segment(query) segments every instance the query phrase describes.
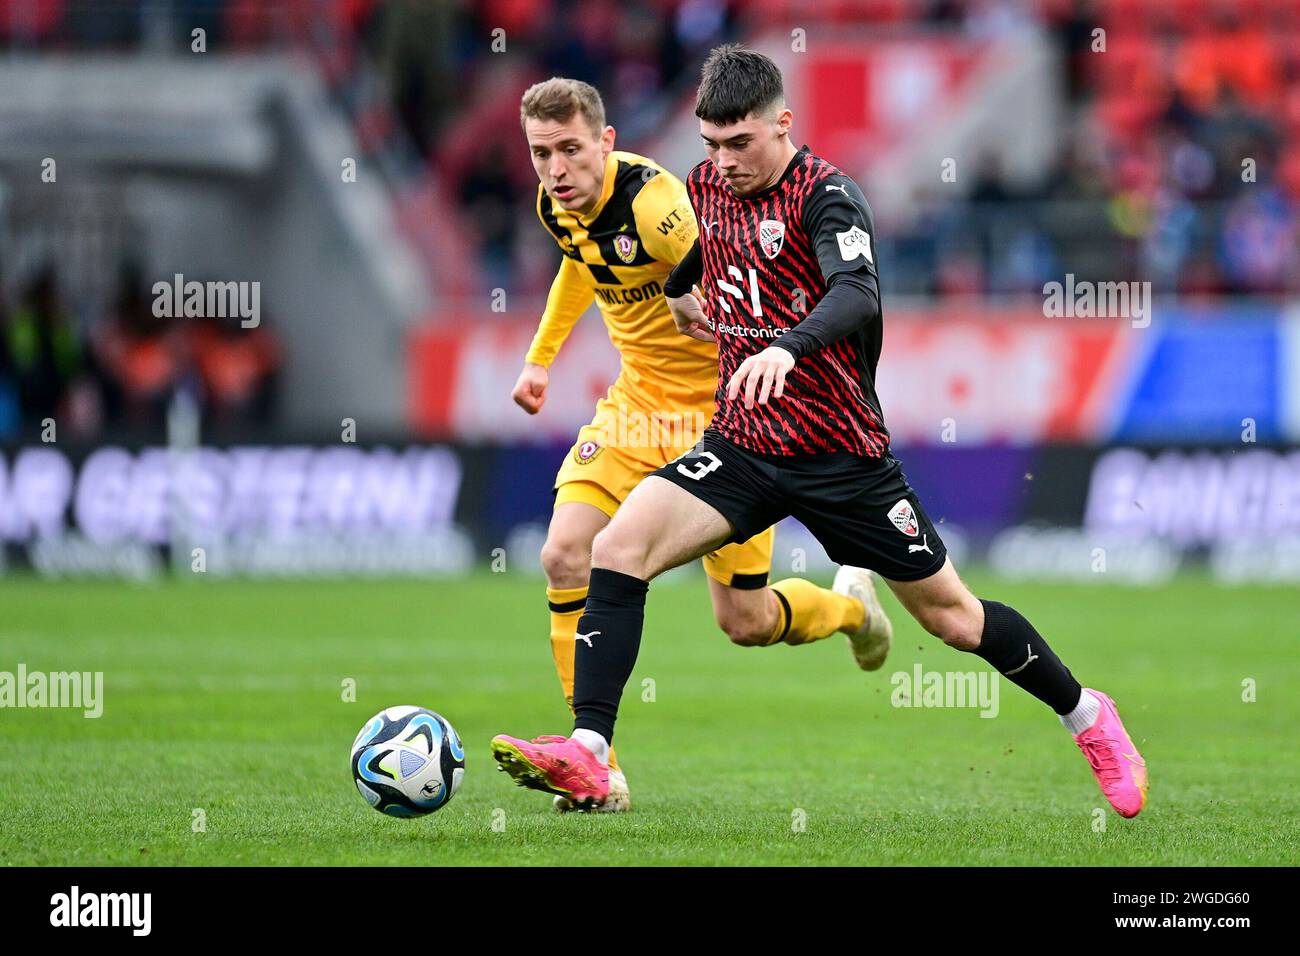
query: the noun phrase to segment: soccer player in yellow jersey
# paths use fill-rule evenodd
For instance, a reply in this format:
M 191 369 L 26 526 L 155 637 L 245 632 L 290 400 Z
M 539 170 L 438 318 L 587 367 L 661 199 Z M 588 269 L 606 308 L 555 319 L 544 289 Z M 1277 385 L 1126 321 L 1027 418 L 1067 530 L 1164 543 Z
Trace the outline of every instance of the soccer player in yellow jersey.
M 547 579 L 552 652 L 566 699 L 572 704 L 575 642 L 600 637 L 575 633 L 587 597 L 592 541 L 643 477 L 692 449 L 712 416 L 717 382 L 717 347 L 706 331 L 696 338 L 679 333 L 662 295 L 662 281 L 695 243 L 698 227 L 682 181 L 648 158 L 614 149 L 615 130 L 606 124 L 600 93 L 582 81 L 556 77 L 528 88 L 521 101 L 521 120 L 538 178 L 537 214 L 564 254 L 512 399 L 531 415 L 542 409 L 549 384 L 548 367 L 577 320 L 595 299 L 621 361 L 620 375 L 597 405 L 594 420 L 580 431 L 555 480 L 555 505 L 541 559 Z M 811 643 L 838 631 L 846 633 L 860 667 L 878 669 L 887 654 L 890 630 L 867 573 L 843 568 L 832 591 L 795 577 L 768 586 L 774 531 L 770 528 L 742 543 L 727 545 L 704 558 L 716 621 L 734 643 L 750 646 Z M 610 751 L 610 792 L 600 809 L 617 812 L 631 806 L 625 777 Z M 562 794 L 555 798 L 560 810 L 572 807 Z

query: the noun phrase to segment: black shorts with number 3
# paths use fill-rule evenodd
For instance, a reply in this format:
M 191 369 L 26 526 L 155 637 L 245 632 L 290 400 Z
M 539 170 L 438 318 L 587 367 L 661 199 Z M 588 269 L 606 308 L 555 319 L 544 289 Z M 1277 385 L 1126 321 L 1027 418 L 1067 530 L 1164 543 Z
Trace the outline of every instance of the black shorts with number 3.
M 693 450 L 654 472 L 717 509 L 734 528 L 733 542 L 741 542 L 788 516 L 793 516 L 815 536 L 835 563 L 869 568 L 888 580 L 909 581 L 924 579 L 942 569 L 947 551 L 895 458 L 869 459 L 847 453 L 786 457 L 755 454 L 708 429 Z

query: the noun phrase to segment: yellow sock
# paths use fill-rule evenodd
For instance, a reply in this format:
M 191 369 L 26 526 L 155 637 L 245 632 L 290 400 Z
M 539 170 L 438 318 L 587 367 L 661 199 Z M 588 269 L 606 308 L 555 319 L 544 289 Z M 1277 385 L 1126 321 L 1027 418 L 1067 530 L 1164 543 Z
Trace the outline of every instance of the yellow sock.
M 793 645 L 815 642 L 841 630 L 852 630 L 862 626 L 864 618 L 864 610 L 861 602 L 816 585 L 802 578 L 790 578 L 774 583 L 771 587 L 777 594 L 781 612 L 770 643 L 783 642 Z
M 579 588 L 563 589 L 546 588 L 551 620 L 550 639 L 553 657 L 566 702 L 572 712 L 573 705 L 574 665 L 576 652 L 575 637 L 579 620 L 585 607 L 588 588 L 584 586 Z M 613 769 L 618 769 L 617 759 L 612 746 L 609 755 L 609 766 Z

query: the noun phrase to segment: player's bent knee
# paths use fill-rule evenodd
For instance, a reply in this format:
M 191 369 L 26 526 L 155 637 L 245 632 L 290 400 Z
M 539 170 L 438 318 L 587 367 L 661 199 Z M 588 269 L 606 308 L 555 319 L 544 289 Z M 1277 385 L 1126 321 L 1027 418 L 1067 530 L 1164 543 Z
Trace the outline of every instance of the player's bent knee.
M 597 534 L 592 544 L 591 559 L 591 566 L 616 571 L 636 577 L 647 578 L 647 547 L 644 541 L 624 531 L 616 521 Z
M 763 621 L 751 614 L 741 614 L 733 611 L 721 609 L 715 612 L 715 618 L 719 627 L 733 643 L 739 646 L 764 646 L 770 643 L 772 638 L 771 630 Z
M 763 631 L 748 627 L 727 629 L 728 636 L 734 645 L 747 647 L 766 646 L 771 642 L 771 635 Z
M 947 645 L 959 650 L 971 650 L 978 646 L 980 635 L 976 621 L 966 608 L 960 605 L 927 608 L 917 615 L 918 621 L 927 632 L 940 639 Z
M 591 560 L 590 549 L 579 542 L 568 540 L 556 540 L 548 537 L 541 551 L 540 561 L 549 585 L 555 588 L 572 588 L 584 586 L 588 579 Z

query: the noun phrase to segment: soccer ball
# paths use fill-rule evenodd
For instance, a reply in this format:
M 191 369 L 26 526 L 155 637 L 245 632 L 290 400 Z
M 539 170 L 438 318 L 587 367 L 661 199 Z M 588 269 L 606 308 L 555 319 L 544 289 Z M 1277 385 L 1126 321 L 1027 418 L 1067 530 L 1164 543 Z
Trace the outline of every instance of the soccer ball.
M 388 707 L 367 721 L 353 742 L 351 756 L 353 778 L 360 793 L 373 808 L 391 816 L 408 818 L 428 814 L 446 805 L 457 790 L 464 773 L 464 749 L 456 732 L 447 720 L 435 712 L 415 706 Z

